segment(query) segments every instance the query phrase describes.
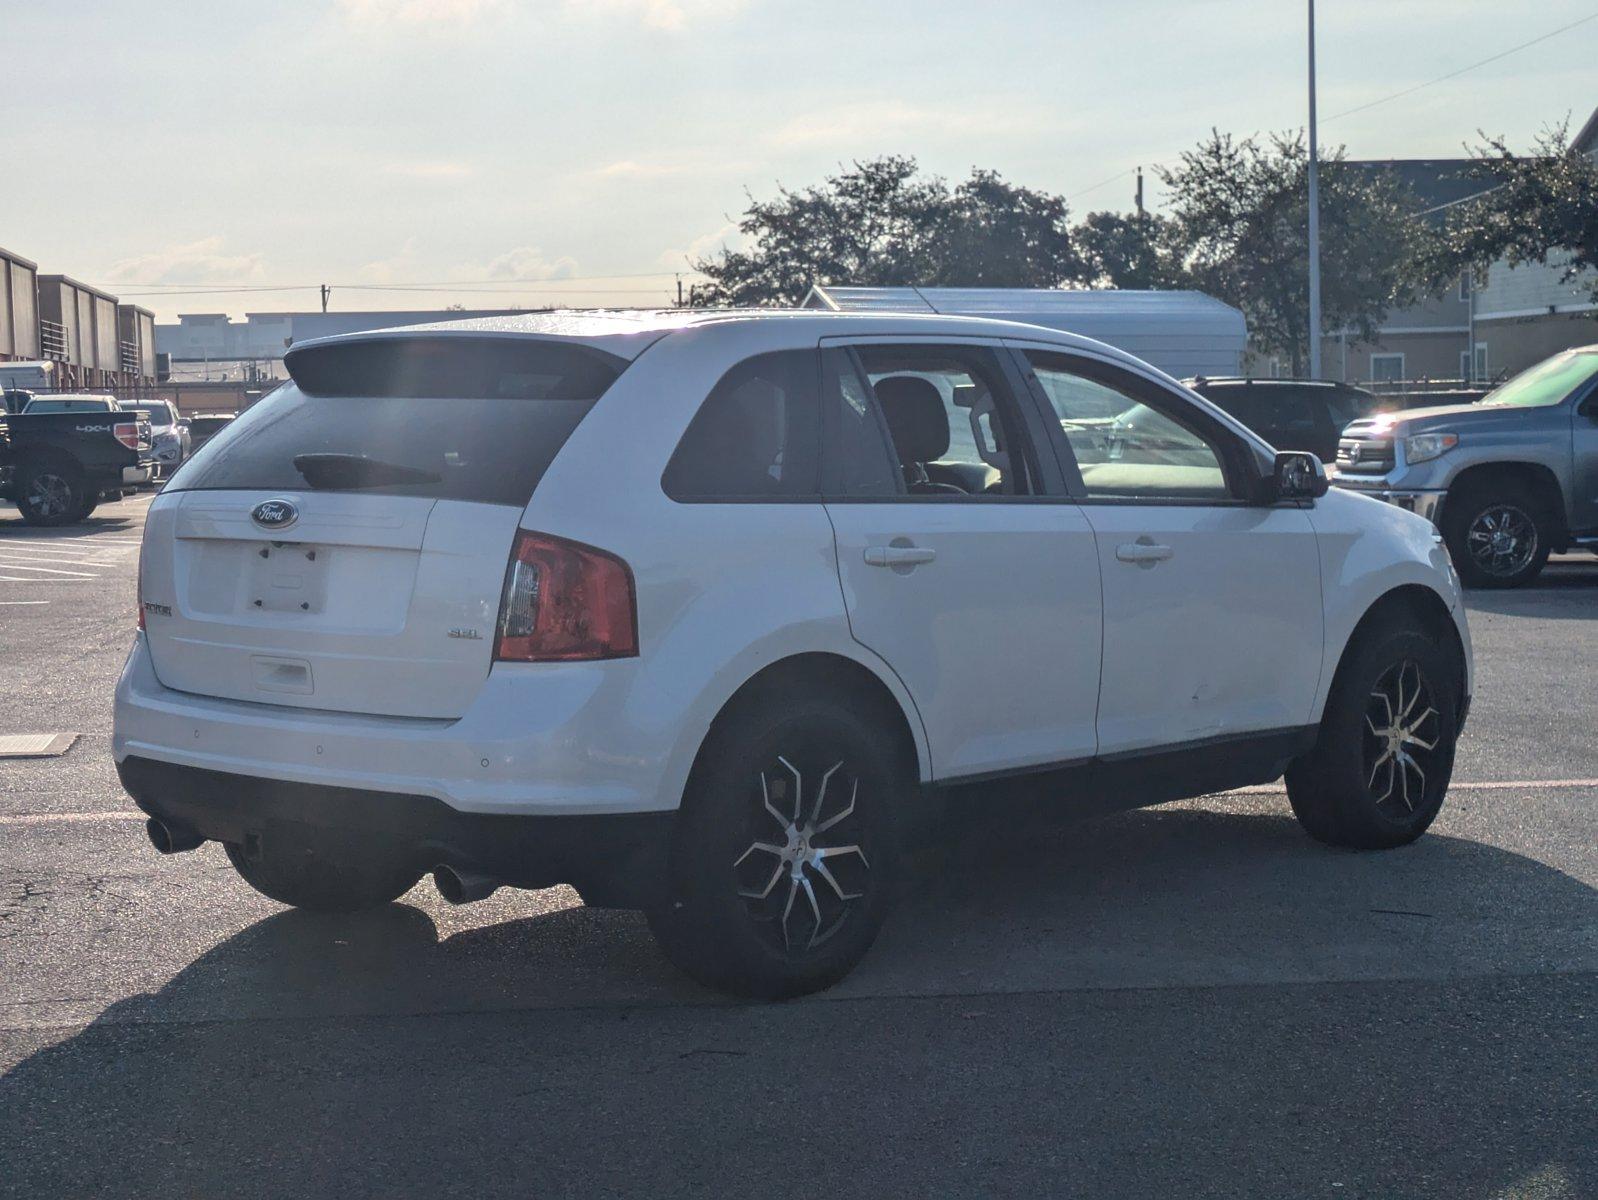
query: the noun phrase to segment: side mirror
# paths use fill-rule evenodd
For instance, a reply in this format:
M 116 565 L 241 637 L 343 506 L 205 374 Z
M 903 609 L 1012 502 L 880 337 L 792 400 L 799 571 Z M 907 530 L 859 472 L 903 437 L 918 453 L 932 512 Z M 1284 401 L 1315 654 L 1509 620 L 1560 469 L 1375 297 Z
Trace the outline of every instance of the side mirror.
M 1276 454 L 1271 491 L 1275 500 L 1314 499 L 1325 495 L 1330 488 L 1324 466 L 1315 454 L 1305 451 L 1281 451 Z
M 179 427 L 185 430 L 191 429 L 191 419 L 187 418 L 181 418 L 178 422 Z

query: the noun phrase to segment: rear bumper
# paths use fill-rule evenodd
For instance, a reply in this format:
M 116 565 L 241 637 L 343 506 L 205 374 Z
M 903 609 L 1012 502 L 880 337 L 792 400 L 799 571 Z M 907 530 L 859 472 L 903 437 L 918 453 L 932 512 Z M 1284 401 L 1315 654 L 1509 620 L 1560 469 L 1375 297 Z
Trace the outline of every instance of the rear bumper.
M 209 840 L 242 843 L 251 835 L 270 842 L 277 833 L 300 830 L 348 834 L 409 856 L 419 872 L 444 864 L 459 870 L 485 873 L 513 887 L 538 888 L 570 882 L 591 906 L 642 907 L 662 893 L 673 813 L 584 816 L 509 816 L 461 813 L 432 797 L 295 783 L 199 769 L 129 755 L 116 764 L 122 784 L 142 810 L 173 828 Z
M 135 485 L 148 482 L 152 478 L 153 469 L 150 464 L 142 464 L 137 466 L 123 467 L 121 473 L 121 482 L 126 485 Z
M 643 735 L 613 703 L 619 682 L 609 663 L 543 664 L 491 674 L 466 714 L 454 720 L 375 716 L 244 702 L 195 695 L 166 688 L 155 673 L 144 637 L 139 635 L 119 680 L 115 696 L 113 747 L 117 763 L 133 758 L 278 782 L 426 797 L 460 812 L 508 816 L 596 815 L 674 810 L 680 798 L 662 784 L 668 742 Z

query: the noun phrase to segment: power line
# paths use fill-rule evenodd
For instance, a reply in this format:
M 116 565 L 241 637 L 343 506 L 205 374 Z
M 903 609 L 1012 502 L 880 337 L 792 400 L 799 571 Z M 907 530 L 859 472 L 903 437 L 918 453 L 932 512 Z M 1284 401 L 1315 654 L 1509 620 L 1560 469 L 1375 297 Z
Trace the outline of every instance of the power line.
M 1482 66 L 1488 65 L 1592 21 L 1598 18 L 1598 11 L 1540 36 L 1438 77 L 1322 119 L 1322 124 L 1370 109 L 1459 76 Z
M 414 282 L 401 285 L 384 285 L 334 282 L 329 286 L 341 288 L 370 288 L 382 286 L 434 287 L 443 288 L 465 285 L 499 285 L 514 287 L 535 283 L 541 286 L 560 286 L 568 283 L 642 279 L 660 279 L 668 285 L 680 272 L 674 269 L 660 271 L 564 277 L 546 280 L 523 280 L 500 278 Z M 225 284 L 219 281 L 178 282 L 174 281 L 156 281 L 146 282 L 126 281 L 122 287 L 152 289 L 142 294 L 154 295 L 172 289 L 186 289 L 241 292 L 258 291 L 313 290 L 321 285 L 317 283 L 266 284 L 251 283 Z
M 1558 36 L 1598 18 L 1597 11 L 1530 40 L 1519 44 L 1435 78 L 1319 120 L 1320 124 L 1365 111 L 1457 77 Z M 1138 168 L 1133 166 L 1067 196 L 1066 200 L 1074 200 L 1133 174 Z M 1158 169 L 1160 163 L 1154 163 L 1154 169 Z

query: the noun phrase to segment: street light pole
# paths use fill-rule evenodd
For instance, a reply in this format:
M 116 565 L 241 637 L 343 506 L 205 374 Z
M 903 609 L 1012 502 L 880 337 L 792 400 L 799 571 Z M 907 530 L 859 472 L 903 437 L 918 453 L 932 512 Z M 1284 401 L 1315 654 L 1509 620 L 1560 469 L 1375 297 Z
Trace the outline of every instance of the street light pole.
M 1309 106 L 1308 129 L 1308 209 L 1309 307 L 1309 374 L 1312 379 L 1321 378 L 1321 300 L 1320 277 L 1318 165 L 1316 97 L 1315 0 L 1308 0 L 1308 93 Z

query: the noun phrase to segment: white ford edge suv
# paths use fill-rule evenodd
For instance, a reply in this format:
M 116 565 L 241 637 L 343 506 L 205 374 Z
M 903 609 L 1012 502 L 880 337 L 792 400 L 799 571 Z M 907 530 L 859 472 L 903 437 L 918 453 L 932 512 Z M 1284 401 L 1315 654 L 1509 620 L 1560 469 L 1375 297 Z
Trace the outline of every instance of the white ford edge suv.
M 244 414 L 182 467 L 149 509 L 140 570 L 141 628 L 116 692 L 115 761 L 160 850 L 220 841 L 243 879 L 276 901 L 343 911 L 391 902 L 429 872 L 450 901 L 569 881 L 589 904 L 643 908 L 667 956 L 701 982 L 753 996 L 787 996 L 830 985 L 861 959 L 883 922 L 910 831 L 947 808 L 1021 794 L 1069 813 L 1136 807 L 1286 776 L 1291 805 L 1310 835 L 1337 846 L 1393 847 L 1420 836 L 1441 806 L 1472 685 L 1469 640 L 1457 580 L 1433 529 L 1420 517 L 1327 485 L 1313 456 L 1274 451 L 1245 428 L 1150 366 L 1097 342 L 1018 324 L 962 318 L 777 312 L 518 316 L 345 336 L 296 345 L 286 358 L 292 380 Z

